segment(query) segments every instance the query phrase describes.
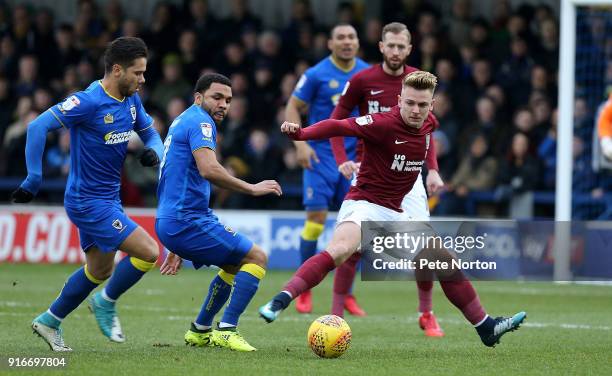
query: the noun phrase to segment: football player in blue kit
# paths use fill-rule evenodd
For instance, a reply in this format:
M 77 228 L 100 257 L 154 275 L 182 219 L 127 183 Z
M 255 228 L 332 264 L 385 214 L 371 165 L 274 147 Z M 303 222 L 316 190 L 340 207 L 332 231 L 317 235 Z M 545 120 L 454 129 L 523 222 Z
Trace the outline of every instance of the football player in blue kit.
M 27 178 L 11 196 L 14 203 L 25 203 L 31 201 L 38 191 L 42 180 L 42 159 L 47 133 L 62 127 L 69 129 L 71 138 L 70 171 L 65 192 L 64 206 L 69 218 L 78 228 L 81 246 L 86 255 L 86 263 L 69 277 L 59 295 L 47 310 L 32 321 L 33 331 L 44 339 L 53 351 L 72 351 L 64 342 L 60 325 L 63 319 L 81 304 L 93 290 L 110 277 L 108 284 L 90 299 L 89 305 L 103 334 L 114 342 L 125 342 L 114 304 L 122 294 L 140 280 L 145 273 L 154 267 L 160 250 L 156 241 L 124 213 L 120 198 L 120 177 L 127 150 L 127 144 L 134 130 L 143 141 L 146 148 L 139 160 L 143 166 L 157 166 L 161 160 L 163 145 L 159 135 L 153 126 L 153 120 L 145 111 L 137 92 L 144 81 L 148 52 L 145 44 L 140 38 L 122 37 L 109 44 L 104 55 L 105 74 L 103 78 L 90 84 L 86 90 L 75 93 L 40 115 L 28 125 L 26 149 Z M 118 263 L 113 272 L 115 255 L 118 248 L 129 255 Z
M 158 191 L 159 202 L 156 223 L 156 233 L 165 247 L 171 250 L 160 269 L 163 275 L 175 275 L 180 266 L 183 258 L 192 261 L 195 267 L 215 265 L 222 268 L 210 285 L 208 294 L 197 317 L 184 336 L 186 344 L 194 346 L 217 346 L 239 351 L 256 351 L 255 347 L 251 346 L 237 331 L 238 320 L 257 291 L 260 280 L 264 277 L 268 256 L 260 247 L 244 236 L 221 223 L 209 207 L 211 183 L 220 187 L 255 196 L 270 194 L 281 195 L 281 188 L 276 181 L 266 180 L 256 184 L 250 184 L 231 175 L 216 159 L 217 125 L 226 117 L 232 98 L 231 82 L 227 77 L 211 72 L 199 78 L 194 90 L 194 104 L 174 120 L 165 139 Z M 212 328 L 213 319 L 229 299 L 229 303 L 216 329 Z
M 335 107 L 349 79 L 358 72 L 368 67 L 367 63 L 356 57 L 359 47 L 358 35 L 354 27 L 348 24 L 339 24 L 332 28 L 328 44 L 331 54 L 303 74 L 287 104 L 285 112 L 286 121 L 301 124 L 301 112 L 308 112 L 308 125 L 312 124 L 329 118 Z M 338 209 L 351 184 L 338 170 L 329 140 L 316 140 L 314 141 L 294 141 L 300 165 L 304 168 L 303 175 L 303 202 L 306 212 L 306 219 L 300 239 L 300 249 L 302 264 L 316 253 L 318 237 L 322 234 L 328 211 Z M 310 313 L 312 309 L 311 293 L 309 289 L 301 294 L 296 300 L 296 310 L 301 313 Z M 351 295 L 344 300 L 350 313 L 361 315 L 365 314 Z M 349 155 L 355 155 L 356 138 L 347 138 L 345 145 Z M 359 116 L 356 110 L 351 116 Z

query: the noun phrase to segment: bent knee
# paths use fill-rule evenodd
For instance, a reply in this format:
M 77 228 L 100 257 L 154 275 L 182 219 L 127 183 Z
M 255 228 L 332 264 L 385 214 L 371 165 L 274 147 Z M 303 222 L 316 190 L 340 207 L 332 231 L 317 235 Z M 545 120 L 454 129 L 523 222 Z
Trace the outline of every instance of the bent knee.
M 112 275 L 113 269 L 113 264 L 107 265 L 94 266 L 87 264 L 85 266 L 85 271 L 86 277 L 90 280 L 95 283 L 100 283 L 108 279 Z
M 243 264 L 254 264 L 258 265 L 263 268 L 266 268 L 268 260 L 267 254 L 258 246 L 254 246 L 244 259 Z
M 344 244 L 335 244 L 337 245 L 328 246 L 328 249 L 326 251 L 333 259 L 336 265 L 340 265 L 350 257 L 356 250 Z
M 137 258 L 142 259 L 140 260 L 150 263 L 155 263 L 159 257 L 159 249 L 158 245 L 154 239 L 149 238 L 145 244 L 143 244 L 143 248 L 141 254 L 143 255 Z

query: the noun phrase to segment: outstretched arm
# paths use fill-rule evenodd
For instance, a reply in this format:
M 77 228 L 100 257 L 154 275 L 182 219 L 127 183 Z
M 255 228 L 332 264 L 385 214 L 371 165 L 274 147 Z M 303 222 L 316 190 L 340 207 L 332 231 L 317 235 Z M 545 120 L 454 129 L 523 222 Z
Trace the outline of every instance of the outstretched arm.
M 255 196 L 260 196 L 268 194 L 275 194 L 279 196 L 283 193 L 280 186 L 275 180 L 266 180 L 256 184 L 251 184 L 246 182 L 231 175 L 218 161 L 216 157 L 215 151 L 206 147 L 193 151 L 193 153 L 199 173 L 203 177 L 219 187 L 229 189 L 238 192 L 248 194 Z
M 20 203 L 30 202 L 37 193 L 42 182 L 42 158 L 46 142 L 47 132 L 61 128 L 61 125 L 54 115 L 48 110 L 29 123 L 27 129 L 27 137 L 25 153 L 26 157 L 26 163 L 28 174 L 18 189 L 13 192 L 12 197 L 13 202 Z
M 339 120 L 327 119 L 314 124 L 306 128 L 301 128 L 299 124 L 284 122 L 281 126 L 281 132 L 286 133 L 292 140 L 312 140 L 327 139 L 332 137 L 345 136 L 359 136 L 360 134 L 350 124 L 347 120 Z

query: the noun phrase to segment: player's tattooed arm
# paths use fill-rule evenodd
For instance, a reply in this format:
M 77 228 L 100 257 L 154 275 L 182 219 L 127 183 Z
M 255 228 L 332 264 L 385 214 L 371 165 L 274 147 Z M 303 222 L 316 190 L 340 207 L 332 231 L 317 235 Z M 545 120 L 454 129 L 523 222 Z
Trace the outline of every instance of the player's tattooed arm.
M 266 180 L 256 184 L 251 184 L 246 182 L 231 175 L 218 161 L 214 150 L 205 147 L 195 150 L 193 153 L 199 173 L 203 177 L 212 183 L 219 187 L 255 196 L 259 196 L 269 194 L 274 194 L 278 196 L 282 195 L 282 190 L 279 184 L 273 180 Z

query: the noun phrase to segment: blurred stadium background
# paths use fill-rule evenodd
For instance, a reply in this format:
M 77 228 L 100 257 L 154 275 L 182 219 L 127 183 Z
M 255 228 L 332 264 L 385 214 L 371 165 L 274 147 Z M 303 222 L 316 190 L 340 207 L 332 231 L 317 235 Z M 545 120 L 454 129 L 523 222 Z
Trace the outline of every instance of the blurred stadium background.
M 511 227 L 497 229 L 490 237 L 495 243 L 491 255 L 509 281 L 475 282 L 482 300 L 494 315 L 524 308 L 530 315 L 524 329 L 507 337 L 495 351 L 486 351 L 439 288 L 435 288 L 435 310 L 448 338 L 435 342 L 424 337 L 416 325 L 415 285 L 393 282 L 355 283 L 357 295 L 370 316 L 348 318 L 354 334 L 353 349 L 335 362 L 319 362 L 305 345 L 306 330 L 313 319 L 329 312 L 330 277 L 315 292 L 314 314 L 298 316 L 291 308 L 276 325 L 262 326 L 254 308 L 276 291 L 292 272 L 271 270 L 244 316 L 241 330 L 262 350 L 249 357 L 218 351 L 183 347 L 182 333 L 197 310 L 213 271 L 183 270 L 177 280 L 153 272 L 121 301 L 120 313 L 130 347 L 115 346 L 97 333 L 85 307 L 79 307 L 66 323 L 66 339 L 76 350 L 62 374 L 185 374 L 209 369 L 219 374 L 237 374 L 254 369 L 271 374 L 403 374 L 412 367 L 428 374 L 490 374 L 493 366 L 496 374 L 611 374 L 609 351 L 612 345 L 611 290 L 609 286 L 523 282 L 525 264 L 535 276 L 551 276 L 559 245 L 567 245 L 565 263 L 559 268 L 569 279 L 612 280 L 609 221 L 612 216 L 611 165 L 599 152 L 595 123 L 598 111 L 612 85 L 612 1 L 550 0 L 168 0 L 0 0 L 0 328 L 0 356 L 43 355 L 43 344 L 29 332 L 28 322 L 45 308 L 75 265 L 29 265 L 83 263 L 77 233 L 61 207 L 69 163 L 70 141 L 67 131 L 49 135 L 46 147 L 43 188 L 32 205 L 9 205 L 9 195 L 26 175 L 24 152 L 27 124 L 42 111 L 103 75 L 100 56 L 109 41 L 121 35 L 143 37 L 151 51 L 145 85 L 140 94 L 163 138 L 171 121 L 191 103 L 192 84 L 203 71 L 218 71 L 232 78 L 234 98 L 228 118 L 219 128 L 219 157 L 232 173 L 250 182 L 276 178 L 285 190 L 282 198 L 251 198 L 215 189 L 213 205 L 222 220 L 270 251 L 270 269 L 293 269 L 299 264 L 299 238 L 304 219 L 301 203 L 301 173 L 292 144 L 278 132 L 285 104 L 302 72 L 329 54 L 325 43 L 332 24 L 349 21 L 360 32 L 360 56 L 372 64 L 382 60 L 377 46 L 384 23 L 404 21 L 413 35 L 413 50 L 407 64 L 436 73 L 440 82 L 434 111 L 442 125 L 435 135 L 442 177 L 446 182 L 466 187 L 467 195 L 444 194 L 429 199 L 434 217 L 540 219 L 591 220 L 577 235 L 551 240 L 551 222 L 533 225 L 524 242 Z M 131 217 L 153 235 L 157 173 L 141 168 L 136 157 L 141 145 L 133 139 L 123 174 L 122 199 Z M 575 31 L 560 23 L 564 9 L 573 4 Z M 560 37 L 575 36 L 575 48 L 563 49 Z M 320 248 L 329 240 L 331 225 L 320 239 Z M 576 57 L 561 64 L 559 55 Z M 560 216 L 559 205 L 568 209 Z
M 302 72 L 329 54 L 326 45 L 329 28 L 340 21 L 353 24 L 359 32 L 361 57 L 373 65 L 382 59 L 377 47 L 383 25 L 394 20 L 406 23 L 412 34 L 413 51 L 407 64 L 436 73 L 440 81 L 434 111 L 442 125 L 435 134 L 441 175 L 447 184 L 464 187 L 463 194 L 448 192 L 429 199 L 433 216 L 530 219 L 553 219 L 560 200 L 570 203 L 572 220 L 610 219 L 612 215 L 612 163 L 603 157 L 597 146 L 596 116 L 612 85 L 612 6 L 577 6 L 576 13 L 575 66 L 571 75 L 570 109 L 559 107 L 559 71 L 561 2 L 552 0 L 463 0 L 443 1 L 405 0 L 373 1 L 307 0 L 213 0 L 129 1 L 125 0 L 33 1 L 0 0 L 0 199 L 8 205 L 10 193 L 26 175 L 24 152 L 27 124 L 40 112 L 103 75 L 101 55 L 109 40 L 122 35 L 143 37 L 150 49 L 146 86 L 139 92 L 163 139 L 171 121 L 192 102 L 192 86 L 201 72 L 218 71 L 232 78 L 234 97 L 228 118 L 220 127 L 218 156 L 232 173 L 250 182 L 276 178 L 284 188 L 283 197 L 253 198 L 215 188 L 212 203 L 214 209 L 242 210 L 225 212 L 228 222 L 272 248 L 281 243 L 296 251 L 301 221 L 301 173 L 292 144 L 277 130 L 284 117 L 284 106 Z M 60 131 L 48 137 L 44 159 L 44 183 L 34 205 L 25 208 L 0 206 L 0 259 L 18 261 L 34 246 L 26 245 L 31 226 L 33 239 L 46 238 L 45 248 L 59 248 L 65 241 L 76 246 L 76 234 L 60 209 L 69 165 L 70 142 L 68 132 Z M 140 168 L 136 156 L 140 146 L 136 138 L 130 144 L 122 180 L 122 201 L 127 208 L 155 208 L 156 171 Z M 568 148 L 561 151 L 573 168 L 558 168 L 571 174 L 563 185 L 567 197 L 557 198 L 557 127 L 564 121 L 573 129 Z M 264 210 L 252 213 L 254 219 L 245 221 L 243 209 Z M 153 210 L 139 209 L 131 212 L 151 217 Z M 72 248 L 63 247 L 64 261 Z M 570 120 L 558 115 L 570 113 Z

